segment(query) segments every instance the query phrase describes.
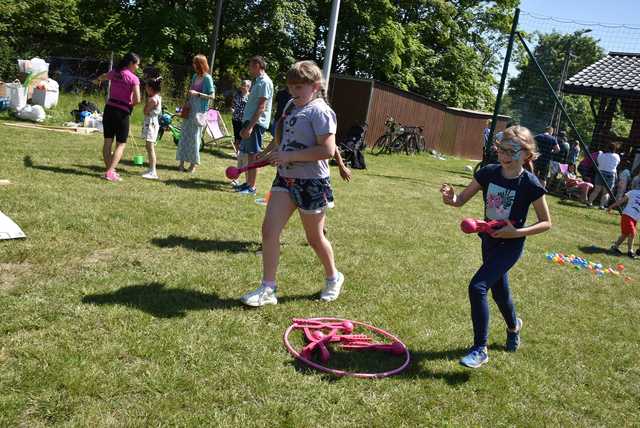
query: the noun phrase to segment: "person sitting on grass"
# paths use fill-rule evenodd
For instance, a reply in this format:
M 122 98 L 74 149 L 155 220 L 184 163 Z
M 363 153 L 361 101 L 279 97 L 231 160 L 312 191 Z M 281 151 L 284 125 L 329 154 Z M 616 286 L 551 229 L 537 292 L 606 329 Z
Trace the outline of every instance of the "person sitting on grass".
M 472 368 L 477 368 L 488 361 L 487 345 L 489 325 L 489 308 L 486 296 L 490 290 L 507 325 L 506 351 L 515 352 L 520 344 L 520 337 L 523 321 L 517 317 L 510 290 L 508 273 L 522 255 L 526 236 L 542 233 L 551 228 L 550 214 L 545 197 L 546 191 L 537 177 L 523 166 L 531 167 L 531 162 L 537 156 L 535 142 L 529 130 L 519 125 L 505 129 L 502 141 L 496 144 L 499 163 L 483 167 L 476 172 L 472 181 L 460 194 L 456 194 L 450 184 L 442 184 L 441 191 L 444 204 L 460 207 L 467 203 L 478 191 L 482 190 L 485 209 L 485 220 L 507 220 L 505 226 L 490 233 L 480 233 L 483 264 L 470 281 L 469 288 L 469 295 L 474 336 L 474 342 L 467 355 L 460 360 L 460 364 Z M 530 205 L 534 207 L 538 221 L 530 226 L 524 226 Z
M 568 193 L 574 189 L 576 189 L 579 191 L 580 201 L 586 204 L 588 203 L 588 192 L 594 187 L 593 184 L 582 180 L 583 179 L 578 178 L 575 172 L 575 164 L 563 165 L 561 163 L 560 169 L 563 175 L 565 187 Z
M 611 210 L 616 208 L 621 205 L 626 204 L 621 216 L 620 224 L 621 228 L 621 234 L 612 246 L 611 251 L 617 255 L 622 255 L 619 246 L 627 239 L 627 255 L 633 259 L 640 255 L 640 247 L 634 255 L 633 250 L 633 244 L 636 233 L 636 225 L 637 221 L 640 217 L 640 189 L 633 189 L 625 194 L 624 196 L 609 206 L 607 212 L 611 212 Z

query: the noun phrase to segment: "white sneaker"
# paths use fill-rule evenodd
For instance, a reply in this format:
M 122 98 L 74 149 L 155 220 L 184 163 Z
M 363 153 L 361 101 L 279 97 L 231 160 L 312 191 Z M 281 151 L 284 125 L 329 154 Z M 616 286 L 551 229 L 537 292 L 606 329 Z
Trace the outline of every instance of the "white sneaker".
M 245 304 L 249 306 L 256 307 L 263 306 L 269 304 L 277 304 L 277 298 L 274 290 L 270 287 L 262 285 L 254 291 L 249 292 L 242 296 L 240 300 Z
M 333 281 L 325 280 L 325 286 L 320 295 L 320 299 L 324 301 L 331 301 L 335 300 L 339 297 L 344 280 L 344 275 L 338 271 L 337 278 Z
M 147 171 L 146 173 L 142 174 L 142 177 L 146 179 L 152 179 L 156 180 L 159 179 L 159 178 L 156 172 L 152 171 Z

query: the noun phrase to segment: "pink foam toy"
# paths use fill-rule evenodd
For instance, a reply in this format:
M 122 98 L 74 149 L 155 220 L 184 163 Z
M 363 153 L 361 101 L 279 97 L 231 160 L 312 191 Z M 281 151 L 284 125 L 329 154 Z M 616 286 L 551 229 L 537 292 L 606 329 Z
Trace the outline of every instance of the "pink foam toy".
M 404 354 L 405 348 L 403 344 L 399 342 L 394 342 L 390 344 L 375 343 L 361 342 L 353 342 L 349 343 L 341 344 L 340 347 L 344 349 L 359 350 L 370 350 L 390 352 L 391 354 L 399 356 Z
M 238 178 L 241 174 L 249 170 L 259 168 L 270 164 L 270 161 L 266 160 L 262 160 L 247 165 L 243 167 L 239 168 L 231 166 L 226 169 L 225 172 L 226 177 L 233 180 Z
M 363 378 L 381 378 L 398 374 L 407 368 L 410 362 L 410 354 L 408 348 L 395 336 L 379 328 L 361 322 L 334 318 L 312 318 L 310 319 L 294 319 L 292 324 L 284 332 L 283 341 L 286 348 L 294 357 L 313 368 L 339 376 L 349 376 Z M 388 352 L 398 356 L 405 355 L 403 363 L 396 368 L 387 371 L 371 373 L 357 372 L 350 372 L 325 366 L 329 359 L 329 345 L 336 342 L 346 350 L 371 350 Z M 299 352 L 290 344 L 289 337 L 293 330 L 302 330 L 309 343 Z M 371 343 L 372 338 L 365 334 L 351 334 L 356 327 L 370 331 L 388 339 L 391 343 Z M 317 349 L 320 354 L 319 362 L 312 360 L 313 354 Z M 348 334 L 338 334 L 339 331 L 348 331 Z
M 473 233 L 479 233 L 484 232 L 490 234 L 497 229 L 501 228 L 507 224 L 507 221 L 503 220 L 494 220 L 486 221 L 478 220 L 470 218 L 466 218 L 461 221 L 460 227 L 463 232 L 468 234 Z
M 304 330 L 306 338 L 312 338 L 311 342 L 303 348 L 302 353 L 307 358 L 311 357 L 315 349 L 318 349 L 320 353 L 320 360 L 325 364 L 330 360 L 330 354 L 326 345 L 336 333 L 338 329 L 332 329 L 330 333 L 326 335 L 323 334 L 317 335 L 310 332 L 309 328 L 305 327 Z
M 316 321 L 312 319 L 293 319 L 293 323 L 294 328 L 306 328 L 304 327 L 315 329 L 332 329 L 337 328 L 341 330 L 346 334 L 350 334 L 353 330 L 354 326 L 352 322 L 348 320 L 346 320 L 340 323 L 325 323 Z

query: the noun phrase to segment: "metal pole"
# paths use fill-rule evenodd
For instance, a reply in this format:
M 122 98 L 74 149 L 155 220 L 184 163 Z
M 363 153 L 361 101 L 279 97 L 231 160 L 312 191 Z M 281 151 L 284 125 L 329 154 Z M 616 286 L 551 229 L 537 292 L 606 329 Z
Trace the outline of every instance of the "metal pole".
M 516 35 L 519 19 L 520 9 L 516 8 L 514 16 L 510 35 L 504 61 L 500 83 L 498 91 L 489 134 L 487 141 L 488 147 L 485 147 L 484 154 L 488 151 L 491 146 L 497 123 L 497 119 L 500 111 L 502 98 L 506 81 L 515 38 L 515 33 Z M 483 165 L 486 160 L 483 156 Z
M 340 6 L 340 0 L 333 0 L 331 13 L 329 31 L 327 39 L 323 68 L 323 74 L 325 81 L 325 90 L 328 90 L 330 76 L 336 31 Z
M 568 114 L 564 105 L 557 95 L 555 91 L 537 60 L 532 53 L 522 35 L 518 31 L 517 36 L 527 53 L 535 65 L 560 109 L 561 112 L 565 117 L 574 131 L 585 154 L 593 163 L 593 165 L 597 165 L 596 161 L 592 157 L 589 149 L 584 142 L 574 122 Z M 598 174 L 609 194 L 615 202 L 616 198 L 615 195 L 602 176 L 599 169 L 595 168 L 597 174 Z M 619 212 L 622 212 L 622 208 L 618 207 Z
M 562 90 L 564 82 L 568 70 L 568 66 L 571 53 L 570 42 L 565 52 L 565 56 L 561 73 L 560 81 L 559 81 L 557 90 L 556 92 L 562 101 Z M 553 112 L 551 122 L 550 120 L 550 125 L 554 127 L 555 135 L 557 135 L 560 121 L 561 115 L 558 110 L 557 105 L 558 104 L 554 104 Z
M 109 70 L 107 71 L 111 71 L 113 69 L 113 65 L 114 59 L 113 51 L 111 51 L 110 58 L 109 66 Z M 109 97 L 111 81 L 109 80 L 107 80 L 107 91 L 105 97 L 105 104 Z
M 210 67 L 213 69 L 216 52 L 219 33 L 220 24 L 222 12 L 223 0 L 217 0 L 217 4 L 216 21 L 214 30 L 213 41 L 213 45 L 210 63 Z

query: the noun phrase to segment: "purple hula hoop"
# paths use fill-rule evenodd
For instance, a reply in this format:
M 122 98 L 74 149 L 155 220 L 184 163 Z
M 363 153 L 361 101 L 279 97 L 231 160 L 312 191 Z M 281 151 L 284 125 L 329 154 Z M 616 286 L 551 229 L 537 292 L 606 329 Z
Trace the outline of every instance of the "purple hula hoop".
M 386 331 L 362 322 L 336 318 L 309 318 L 308 321 L 331 322 L 340 322 L 349 321 L 355 325 L 361 326 L 369 330 L 384 336 L 392 341 L 400 343 L 404 350 L 405 360 L 401 366 L 395 369 L 389 371 L 377 373 L 365 373 L 349 372 L 341 370 L 329 368 L 304 357 L 297 351 L 293 347 L 289 341 L 289 336 L 295 327 L 295 323 L 289 326 L 286 330 L 283 336 L 283 342 L 289 353 L 297 359 L 318 370 L 338 376 L 350 376 L 360 378 L 378 379 L 395 375 L 401 372 L 407 368 L 410 362 L 410 354 L 406 345 L 395 336 Z

